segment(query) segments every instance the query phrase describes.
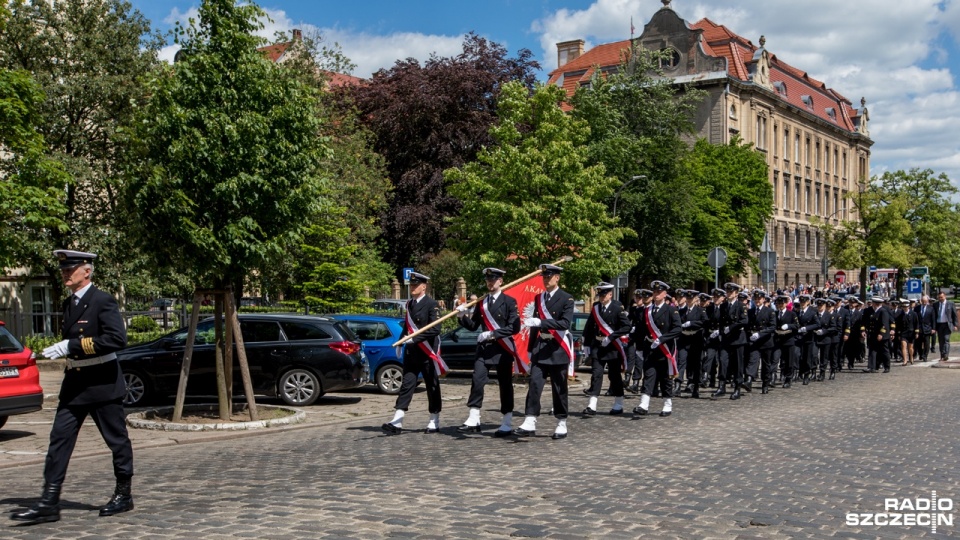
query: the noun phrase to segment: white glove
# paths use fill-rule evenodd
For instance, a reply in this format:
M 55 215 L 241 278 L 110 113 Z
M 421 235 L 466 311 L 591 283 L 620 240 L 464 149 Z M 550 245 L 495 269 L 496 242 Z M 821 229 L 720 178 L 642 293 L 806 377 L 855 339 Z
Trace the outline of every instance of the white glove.
M 611 342 L 609 337 L 604 337 L 601 341 L 601 345 L 602 347 L 606 347 L 610 345 Z
M 524 326 L 529 327 L 540 327 L 542 323 L 540 318 L 531 317 L 524 320 Z
M 798 331 L 802 334 L 807 332 L 807 328 L 805 326 L 801 326 Z
M 630 335 L 631 334 L 635 333 L 635 326 L 633 327 L 631 327 L 630 331 Z
M 479 334 L 477 339 L 478 343 L 483 342 L 489 341 L 493 339 L 493 332 L 489 331 L 484 331 Z
M 749 338 L 751 342 L 755 341 L 759 339 L 759 334 L 757 333 L 753 333 Z
M 723 332 L 725 334 L 729 334 L 730 332 L 730 327 L 728 326 L 726 327 L 724 327 Z
M 42 352 L 43 356 L 49 359 L 56 359 L 65 357 L 68 352 L 68 340 L 63 340 L 46 348 Z
M 460 305 L 455 308 L 457 312 L 464 313 L 470 310 L 469 309 L 466 305 L 466 303 Z
M 783 324 L 781 327 L 781 330 L 788 330 L 788 326 L 787 324 Z
M 824 331 L 821 329 L 819 329 L 814 332 L 818 335 L 823 335 Z
M 714 339 L 718 337 L 719 335 L 719 331 L 715 330 L 709 335 L 710 339 Z
M 682 323 L 681 327 L 684 328 L 688 328 L 691 324 L 691 322 L 689 321 L 685 321 L 687 322 Z
M 589 356 L 591 351 L 590 347 L 586 346 L 585 346 L 582 348 L 584 356 Z
M 658 348 L 660 345 L 660 341 L 661 340 L 657 339 L 653 341 L 651 344 L 650 349 L 653 349 L 651 350 Z
M 401 346 L 397 346 L 396 348 L 395 346 L 395 351 L 397 358 L 402 359 L 403 356 L 402 355 L 403 347 Z

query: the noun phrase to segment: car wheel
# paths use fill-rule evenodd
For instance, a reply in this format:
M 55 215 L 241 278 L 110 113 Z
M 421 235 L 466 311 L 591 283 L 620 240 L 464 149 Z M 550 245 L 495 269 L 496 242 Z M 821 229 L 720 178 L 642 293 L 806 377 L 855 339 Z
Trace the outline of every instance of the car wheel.
M 123 400 L 123 405 L 129 407 L 140 406 L 146 403 L 151 394 L 149 384 L 143 375 L 135 371 L 123 372 L 123 374 L 126 390 Z
M 375 378 L 376 383 L 379 389 L 383 393 L 393 395 L 399 394 L 403 378 L 403 371 L 401 366 L 393 363 L 382 366 L 378 368 Z
M 307 406 L 313 404 L 323 393 L 322 387 L 320 381 L 316 375 L 309 370 L 301 369 L 294 369 L 285 373 L 281 378 L 278 384 L 279 395 L 286 404 L 293 406 Z
M 0 416 L 0 428 L 2 428 L 5 424 L 8 418 L 8 416 Z

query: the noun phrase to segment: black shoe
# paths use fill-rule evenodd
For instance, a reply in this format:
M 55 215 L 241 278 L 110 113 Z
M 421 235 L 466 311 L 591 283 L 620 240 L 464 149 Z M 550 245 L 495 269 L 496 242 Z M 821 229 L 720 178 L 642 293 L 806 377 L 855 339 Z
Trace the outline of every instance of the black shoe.
M 519 427 L 514 429 L 512 433 L 517 436 L 524 437 L 529 437 L 535 435 L 535 430 L 527 430 Z
M 716 391 L 711 394 L 711 397 L 717 398 L 726 395 L 725 383 L 720 383 L 720 385 Z
M 35 524 L 59 521 L 60 517 L 60 506 L 59 502 L 61 489 L 61 484 L 45 484 L 43 490 L 40 501 L 29 509 L 11 514 L 9 519 L 19 522 L 24 525 L 31 525 Z
M 679 396 L 681 392 L 682 383 L 678 380 L 674 381 L 672 396 Z
M 733 400 L 737 400 L 741 398 L 741 393 L 739 388 L 738 388 L 731 394 L 730 399 Z
M 802 384 L 804 385 L 808 385 L 810 381 L 810 376 L 809 374 L 805 374 L 803 377 Z
M 432 434 L 439 433 L 441 429 L 437 428 L 426 428 L 425 431 L 426 434 Z
M 99 516 L 104 517 L 126 512 L 134 509 L 134 504 L 131 492 L 131 482 L 129 479 L 123 480 L 117 479 L 115 491 L 109 502 L 99 512 Z
M 596 410 L 595 410 L 588 407 L 582 411 L 582 415 L 585 417 L 591 417 L 596 416 Z
M 740 388 L 744 391 L 749 392 L 747 393 L 752 393 L 752 381 L 748 378 L 745 382 L 740 385 Z
M 887 373 L 890 372 L 890 368 L 885 368 L 883 371 L 883 373 Z
M 831 372 L 829 376 L 829 380 L 835 380 L 836 374 L 835 372 Z
M 693 387 L 692 383 L 688 382 L 684 387 L 681 392 L 682 393 L 688 393 L 692 392 L 692 387 Z
M 660 417 L 667 417 L 671 415 L 672 413 L 672 411 L 661 411 L 659 414 Z
M 633 413 L 637 415 L 644 416 L 648 414 L 648 409 L 644 409 L 639 406 L 638 406 L 633 409 Z
M 480 425 L 473 426 L 469 426 L 464 424 L 457 428 L 457 432 L 462 433 L 481 433 L 481 429 Z
M 388 434 L 399 434 L 402 432 L 402 428 L 398 427 L 393 424 L 388 422 L 381 425 L 381 429 Z
M 785 379 L 782 388 L 785 389 L 791 388 L 791 380 L 789 379 Z
M 508 437 L 514 434 L 513 431 L 509 430 L 501 430 L 499 429 L 493 433 L 494 437 L 501 438 Z
M 639 394 L 640 390 L 639 385 L 635 383 L 633 385 L 627 388 L 627 391 L 633 394 Z
M 698 399 L 700 398 L 699 387 L 700 386 L 694 385 L 692 389 L 691 399 Z
M 555 433 L 550 437 L 554 440 L 559 440 L 564 439 L 567 437 L 567 433 Z
M 609 411 L 609 415 L 620 415 L 624 414 L 624 410 L 622 408 L 620 409 L 612 409 Z
M 769 392 L 769 386 L 765 384 L 761 386 L 761 394 L 768 394 Z
M 585 396 L 590 396 L 590 388 L 586 388 L 582 390 L 582 391 Z

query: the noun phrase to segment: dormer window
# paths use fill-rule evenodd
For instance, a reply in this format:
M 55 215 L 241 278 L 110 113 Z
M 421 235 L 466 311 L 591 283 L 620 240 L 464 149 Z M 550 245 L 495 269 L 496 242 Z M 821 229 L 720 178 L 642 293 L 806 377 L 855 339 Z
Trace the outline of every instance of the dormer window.
M 836 121 L 836 112 L 834 108 L 830 107 L 829 107 L 825 109 L 827 115 L 834 121 Z
M 664 70 L 672 70 L 678 67 L 681 60 L 681 56 L 679 52 L 672 47 L 666 47 L 660 50 L 660 51 L 664 56 L 660 58 L 660 67 Z
M 808 107 L 806 108 L 813 109 L 813 101 L 811 96 L 807 95 L 802 95 L 801 98 L 802 102 Z
M 737 113 L 736 106 L 732 104 L 731 103 L 729 110 L 729 118 L 736 120 L 737 118 Z
M 775 81 L 773 85 L 777 93 L 783 96 L 787 96 L 787 89 L 785 83 L 781 81 Z

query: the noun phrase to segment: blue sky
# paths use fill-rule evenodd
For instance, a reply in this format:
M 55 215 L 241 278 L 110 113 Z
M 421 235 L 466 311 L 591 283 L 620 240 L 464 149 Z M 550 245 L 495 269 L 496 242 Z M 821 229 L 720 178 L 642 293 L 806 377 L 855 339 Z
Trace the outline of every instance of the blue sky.
M 872 173 L 916 167 L 947 173 L 960 187 L 960 91 L 957 80 L 960 75 L 960 0 L 803 0 L 674 0 L 670 6 L 689 23 L 706 17 L 755 42 L 761 34 L 767 36 L 766 48 L 788 63 L 805 70 L 858 105 L 861 97 L 866 97 L 871 119 Z M 344 53 L 358 66 L 353 75 L 364 77 L 381 68 L 388 68 L 398 59 L 409 57 L 425 60 L 433 52 L 445 57 L 458 53 L 465 33 L 472 31 L 506 46 L 512 55 L 521 48 L 529 48 L 544 67 L 540 79 L 556 66 L 556 42 L 584 38 L 588 47 L 629 37 L 631 16 L 638 35 L 653 13 L 662 7 L 661 0 L 492 0 L 478 1 L 376 0 L 330 1 L 306 0 L 265 0 L 261 3 L 272 19 L 263 32 L 270 37 L 274 31 L 296 28 L 319 31 L 328 41 L 339 43 Z M 195 12 L 200 0 L 132 0 L 132 4 L 163 32 Z M 164 49 L 162 57 L 172 59 L 175 45 Z

